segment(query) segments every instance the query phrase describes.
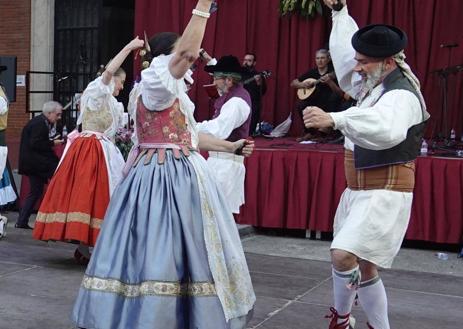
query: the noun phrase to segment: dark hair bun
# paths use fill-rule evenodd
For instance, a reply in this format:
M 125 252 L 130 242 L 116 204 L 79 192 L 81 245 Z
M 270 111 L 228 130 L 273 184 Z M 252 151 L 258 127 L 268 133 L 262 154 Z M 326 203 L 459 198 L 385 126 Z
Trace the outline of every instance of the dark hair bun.
M 162 32 L 157 34 L 149 40 L 149 44 L 151 51 L 152 57 L 156 57 L 160 55 L 169 55 L 172 51 L 176 42 L 180 36 L 176 33 L 172 32 Z

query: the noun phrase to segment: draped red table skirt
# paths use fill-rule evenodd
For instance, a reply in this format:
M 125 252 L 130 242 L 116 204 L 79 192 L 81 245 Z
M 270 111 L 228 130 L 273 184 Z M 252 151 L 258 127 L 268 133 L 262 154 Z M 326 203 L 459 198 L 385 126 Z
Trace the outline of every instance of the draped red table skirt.
M 257 138 L 256 143 L 256 150 L 252 156 L 246 160 L 245 204 L 237 217 L 237 223 L 269 228 L 287 228 L 331 232 L 335 212 L 341 195 L 346 186 L 344 171 L 344 153 L 342 145 L 316 144 L 299 144 L 289 139 L 280 139 L 268 140 Z M 405 239 L 444 243 L 461 243 L 463 231 L 463 160 L 459 159 L 426 156 L 417 158 L 416 180 L 410 225 Z

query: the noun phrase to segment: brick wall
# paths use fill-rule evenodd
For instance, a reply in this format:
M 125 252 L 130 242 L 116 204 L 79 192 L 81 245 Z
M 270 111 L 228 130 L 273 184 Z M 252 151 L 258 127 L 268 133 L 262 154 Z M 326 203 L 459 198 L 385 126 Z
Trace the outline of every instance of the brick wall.
M 17 56 L 17 75 L 24 75 L 30 69 L 31 19 L 31 0 L 0 0 L 0 55 L 7 56 Z M 30 115 L 26 113 L 26 98 L 25 87 L 17 87 L 16 102 L 10 105 L 8 120 L 8 126 L 6 136 L 9 149 L 9 158 L 13 168 L 17 168 L 17 164 L 20 135 L 23 127 L 30 120 Z

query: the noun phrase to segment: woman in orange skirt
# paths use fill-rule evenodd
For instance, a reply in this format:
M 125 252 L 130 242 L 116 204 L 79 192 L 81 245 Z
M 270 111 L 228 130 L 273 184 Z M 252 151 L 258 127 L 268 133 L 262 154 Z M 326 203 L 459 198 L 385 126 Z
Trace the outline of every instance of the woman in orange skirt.
M 46 241 L 64 241 L 81 243 L 73 256 L 81 263 L 87 263 L 90 257 L 89 248 L 95 245 L 111 194 L 122 177 L 124 162 L 122 155 L 114 144 L 114 137 L 117 130 L 122 124 L 124 108 L 122 104 L 115 98 L 123 88 L 126 75 L 120 65 L 131 52 L 143 46 L 143 41 L 137 37 L 124 47 L 121 51 L 108 65 L 102 75 L 90 83 L 82 94 L 80 106 L 81 113 L 77 123 L 82 125 L 82 133 L 75 131 L 68 135 L 68 143 L 61 161 L 48 187 L 37 216 L 33 233 L 35 239 Z

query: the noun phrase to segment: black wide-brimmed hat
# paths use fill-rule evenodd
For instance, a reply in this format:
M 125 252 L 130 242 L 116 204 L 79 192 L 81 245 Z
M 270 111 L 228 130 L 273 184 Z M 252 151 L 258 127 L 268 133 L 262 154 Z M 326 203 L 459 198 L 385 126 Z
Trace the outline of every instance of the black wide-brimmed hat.
M 405 48 L 407 44 L 407 36 L 405 32 L 395 26 L 380 24 L 375 24 L 373 25 L 369 25 L 358 30 L 352 37 L 352 44 L 354 49 L 359 53 L 369 57 L 379 58 L 383 58 L 395 55 Z
M 239 61 L 237 57 L 231 55 L 227 55 L 220 58 L 216 65 L 209 65 L 205 67 L 205 71 L 209 73 L 215 74 L 232 75 L 236 75 L 241 77 L 245 71 L 241 66 Z

